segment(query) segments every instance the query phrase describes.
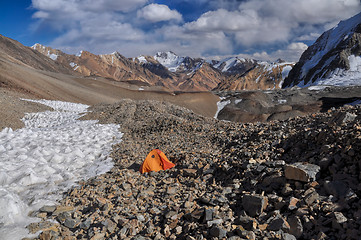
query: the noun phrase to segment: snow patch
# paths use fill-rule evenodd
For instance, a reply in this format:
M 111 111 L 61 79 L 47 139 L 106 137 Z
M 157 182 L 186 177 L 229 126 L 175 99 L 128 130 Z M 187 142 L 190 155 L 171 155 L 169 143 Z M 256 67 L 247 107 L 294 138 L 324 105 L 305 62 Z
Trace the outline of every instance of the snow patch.
M 69 65 L 73 68 L 77 66 L 77 64 L 73 62 L 69 63 Z
M 288 76 L 290 71 L 292 70 L 292 66 L 288 65 L 289 66 L 285 66 L 282 71 L 282 78 L 283 80 Z
M 311 86 L 307 88 L 309 89 L 307 90 L 316 91 L 321 91 L 327 88 L 327 86 Z
M 139 62 L 144 64 L 148 63 L 148 62 L 144 56 L 141 56 L 137 57 L 137 58 Z
M 237 99 L 236 101 L 235 99 L 235 104 L 237 104 L 243 101 L 243 99 Z
M 19 239 L 29 235 L 25 226 L 37 219 L 28 217 L 28 213 L 45 205 L 55 204 L 64 191 L 75 185 L 77 181 L 95 176 L 109 171 L 113 167 L 113 162 L 108 156 L 113 144 L 120 142 L 122 135 L 118 130 L 120 126 L 113 124 L 99 124 L 95 121 L 81 121 L 77 120 L 87 109 L 88 105 L 44 100 L 28 100 L 52 107 L 55 111 L 50 111 L 26 114 L 24 118 L 25 128 L 14 131 L 8 127 L 0 132 L 0 233 L 1 239 Z
M 82 50 L 80 51 L 76 54 L 77 57 L 81 57 L 83 52 Z
M 50 58 L 55 61 L 57 60 L 58 56 L 59 55 L 54 54 L 50 54 L 49 57 Z
M 219 112 L 226 106 L 232 102 L 229 100 L 224 100 L 226 99 L 225 97 L 221 97 L 219 102 L 217 102 L 217 111 L 214 117 L 215 118 L 217 119 L 218 117 Z

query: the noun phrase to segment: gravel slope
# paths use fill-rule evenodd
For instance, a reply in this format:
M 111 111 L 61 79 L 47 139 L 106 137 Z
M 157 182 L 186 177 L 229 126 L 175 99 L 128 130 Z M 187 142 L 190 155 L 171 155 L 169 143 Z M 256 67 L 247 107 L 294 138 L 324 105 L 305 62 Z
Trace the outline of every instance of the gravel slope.
M 26 94 L 8 90 L 0 87 L 0 110 L 1 114 L 0 121 L 0 131 L 4 129 L 5 127 L 9 127 L 13 129 L 13 130 L 24 127 L 24 123 L 21 120 L 26 112 L 38 112 L 43 111 L 51 109 L 43 105 L 25 101 L 24 101 L 19 98 L 32 98 Z
M 185 109 L 167 103 L 125 100 L 116 104 L 95 106 L 92 113 L 85 118 L 97 118 L 103 123 L 116 123 L 122 125 L 120 130 L 124 133 L 123 142 L 114 146 L 112 156 L 116 163 L 110 172 L 94 178 L 67 192 L 58 206 L 47 206 L 31 214 L 44 220 L 28 227 L 33 232 L 43 230 L 38 239 L 253 239 L 358 239 L 361 233 L 361 188 L 360 184 L 361 106 L 335 109 L 328 112 L 268 123 L 242 124 L 223 122 L 199 116 Z M 178 164 L 171 170 L 141 175 L 138 171 L 139 165 L 152 148 L 159 148 L 172 160 Z

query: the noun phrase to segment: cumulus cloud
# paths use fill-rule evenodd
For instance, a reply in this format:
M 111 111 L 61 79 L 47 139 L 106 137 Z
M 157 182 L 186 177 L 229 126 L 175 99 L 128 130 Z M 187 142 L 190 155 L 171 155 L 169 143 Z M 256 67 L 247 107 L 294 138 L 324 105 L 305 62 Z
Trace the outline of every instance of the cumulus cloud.
M 279 42 L 288 42 L 293 38 L 306 39 L 306 33 L 302 32 L 306 28 L 302 25 L 309 25 L 314 26 L 322 25 L 326 26 L 329 24 L 351 16 L 360 11 L 361 5 L 359 0 L 305 0 L 301 1 L 295 0 L 251 0 L 240 3 L 239 1 L 220 1 L 220 4 L 226 4 L 230 5 L 239 4 L 238 10 L 232 11 L 221 9 L 205 13 L 196 20 L 185 25 L 191 31 L 222 31 L 233 35 L 237 43 L 246 46 L 265 44 L 273 44 Z M 314 33 L 308 36 L 309 39 L 314 38 L 318 33 Z
M 257 52 L 247 56 L 249 57 L 260 60 L 273 61 L 276 59 L 281 59 L 289 61 L 296 62 L 298 61 L 301 55 L 308 47 L 307 45 L 301 42 L 294 42 L 290 44 L 284 49 L 281 49 L 271 52 L 268 53 L 264 51 L 262 52 Z
M 128 12 L 137 9 L 137 8 L 145 5 L 149 0 L 79 0 L 75 1 L 71 0 L 32 0 L 32 4 L 33 8 L 44 11 L 63 11 L 68 12 L 75 11 L 73 12 L 84 11 L 102 12 L 107 11 L 115 11 Z
M 302 42 L 313 41 L 324 31 L 336 25 L 339 21 L 350 17 L 361 11 L 361 4 L 359 0 L 220 0 L 183 0 L 161 1 L 137 0 L 32 0 L 32 6 L 35 11 L 33 18 L 37 20 L 37 27 L 58 31 L 58 35 L 50 45 L 62 49 L 76 49 L 83 48 L 95 53 L 108 53 L 116 50 L 125 55 L 131 57 L 142 54 L 152 54 L 157 51 L 172 50 L 181 55 L 197 56 L 224 55 L 238 54 L 244 52 L 253 52 L 247 56 L 264 60 L 280 58 L 296 61 L 307 46 Z M 200 10 L 194 11 L 193 15 L 189 13 L 191 4 L 204 7 Z M 153 24 L 144 24 L 144 19 L 148 22 Z
M 158 4 L 150 4 L 139 10 L 138 9 L 137 15 L 139 18 L 143 18 L 146 20 L 153 22 L 157 22 L 174 20 L 179 22 L 182 21 L 182 16 L 178 11 L 169 9 L 170 8 L 166 5 Z

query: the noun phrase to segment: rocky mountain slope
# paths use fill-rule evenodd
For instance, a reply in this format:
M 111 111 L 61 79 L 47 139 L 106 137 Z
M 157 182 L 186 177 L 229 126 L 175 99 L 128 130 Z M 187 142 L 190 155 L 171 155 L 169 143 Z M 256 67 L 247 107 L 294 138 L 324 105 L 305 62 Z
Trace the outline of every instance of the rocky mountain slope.
M 68 191 L 59 206 L 45 206 L 31 215 L 42 218 L 41 223 L 33 223 L 28 227 L 32 233 L 42 231 L 38 239 L 250 239 L 359 239 L 361 226 L 360 156 L 361 106 L 343 108 L 323 113 L 273 123 L 241 124 L 224 122 L 198 116 L 189 111 L 167 103 L 125 100 L 113 105 L 97 105 L 86 119 L 99 119 L 104 123 L 119 123 L 124 134 L 122 143 L 114 146 L 112 156 L 116 162 L 115 167 L 108 173 L 91 179 Z M 152 148 L 159 148 L 177 165 L 173 169 L 143 175 L 138 172 L 139 166 Z
M 361 13 L 347 20 L 340 22 L 337 26 L 332 29 L 327 31 L 320 36 L 315 43 L 306 50 L 302 55 L 299 61 L 289 74 L 288 78 L 284 82 L 283 87 L 299 86 L 320 85 L 361 85 L 361 57 Z
M 62 64 L 58 64 L 51 59 L 38 52 L 31 49 L 14 40 L 1 35 L 0 36 L 0 56 L 5 59 L 17 64 L 24 66 L 28 66 L 35 69 L 55 72 L 72 73 L 72 69 L 68 66 Z
M 289 72 L 292 68 L 294 64 L 292 63 L 286 63 L 281 61 L 281 62 L 272 63 L 262 62 L 257 63 L 252 67 L 248 69 L 245 73 L 240 73 L 232 74 L 227 78 L 218 85 L 214 90 L 223 91 L 230 91 L 249 90 L 264 89 L 262 90 L 271 89 L 277 89 L 281 88 L 284 80 L 287 76 Z M 232 73 L 235 71 L 233 67 L 228 70 Z
M 291 63 L 287 64 L 279 63 L 269 64 L 249 59 L 242 59 L 237 57 L 231 58 L 221 61 L 207 61 L 199 58 L 181 57 L 172 52 L 160 52 L 153 56 L 141 56 L 131 59 L 125 57 L 116 52 L 112 54 L 100 55 L 95 55 L 85 51 L 82 52 L 76 56 L 67 54 L 51 48 L 43 46 L 39 44 L 35 44 L 32 48 L 47 56 L 60 64 L 72 67 L 74 71 L 88 77 L 103 77 L 123 82 L 127 82 L 138 85 L 143 88 L 149 86 L 159 86 L 172 91 L 183 91 L 187 92 L 196 91 L 210 91 L 214 89 L 225 90 L 258 89 L 270 89 L 279 88 L 285 77 L 283 69 L 285 67 L 288 72 L 288 66 L 294 66 Z

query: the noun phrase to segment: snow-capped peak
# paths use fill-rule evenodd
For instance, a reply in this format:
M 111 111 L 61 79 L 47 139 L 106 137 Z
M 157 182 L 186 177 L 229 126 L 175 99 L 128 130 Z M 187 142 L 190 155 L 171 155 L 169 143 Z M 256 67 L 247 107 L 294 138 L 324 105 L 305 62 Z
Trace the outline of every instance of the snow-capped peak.
M 168 68 L 168 70 L 172 72 L 176 72 L 177 70 L 183 62 L 184 58 L 177 55 L 173 52 L 169 51 L 167 52 L 157 52 L 154 58 L 156 60 L 161 64 L 167 68 Z
M 254 63 L 254 60 L 252 59 L 246 59 L 241 57 L 235 56 L 237 57 L 230 57 L 220 61 L 217 63 L 213 65 L 213 67 L 218 69 L 223 72 L 227 72 L 228 71 L 233 67 L 241 63 L 243 63 L 247 62 Z
M 35 50 L 41 48 L 45 49 L 46 47 L 39 43 L 35 43 L 31 48 Z

